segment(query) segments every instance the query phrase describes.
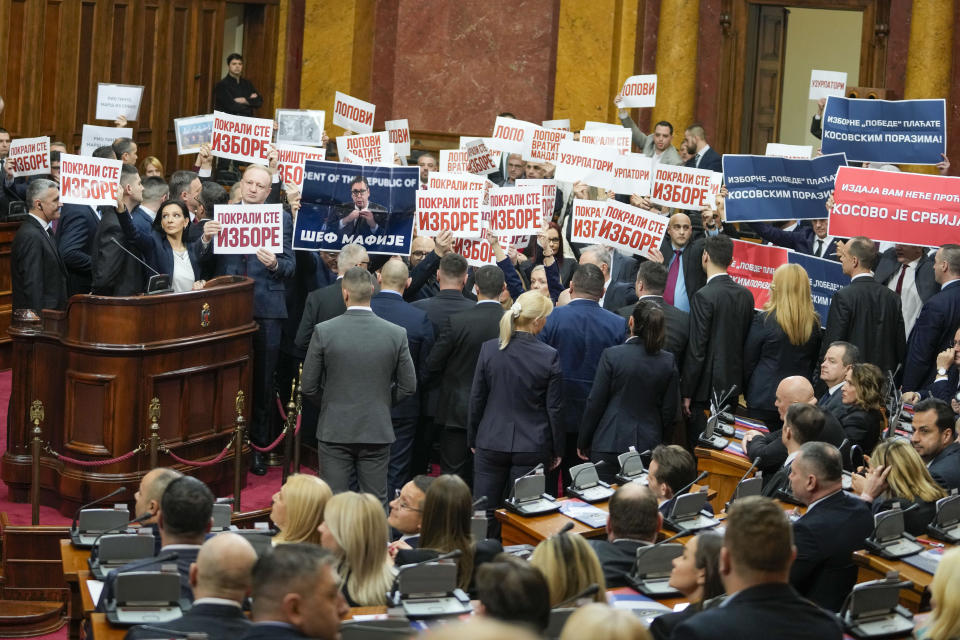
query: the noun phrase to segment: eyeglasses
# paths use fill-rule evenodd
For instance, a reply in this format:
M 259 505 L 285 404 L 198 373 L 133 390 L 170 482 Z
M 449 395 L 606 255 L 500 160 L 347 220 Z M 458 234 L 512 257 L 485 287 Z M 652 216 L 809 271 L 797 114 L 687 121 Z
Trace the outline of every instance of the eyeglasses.
M 414 512 L 420 512 L 423 510 L 416 508 L 412 507 L 401 499 L 401 489 L 395 489 L 395 498 L 398 502 L 398 509 L 403 510 Z
M 419 257 L 421 258 L 427 255 L 428 251 L 415 251 L 411 252 L 411 257 Z
M 351 195 L 361 195 L 365 193 L 367 193 L 368 189 L 362 189 L 360 190 L 355 189 L 351 190 Z

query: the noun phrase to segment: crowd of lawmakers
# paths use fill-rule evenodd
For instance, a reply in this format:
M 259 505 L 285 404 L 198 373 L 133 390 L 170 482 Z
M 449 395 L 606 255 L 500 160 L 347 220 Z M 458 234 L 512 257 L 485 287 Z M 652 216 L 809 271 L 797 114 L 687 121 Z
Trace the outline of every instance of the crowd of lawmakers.
M 5 172 L 3 198 L 24 201 L 28 213 L 12 245 L 13 309 L 64 309 L 74 293 L 121 296 L 142 294 L 153 272 L 170 275 L 175 292 L 198 289 L 217 275 L 243 275 L 254 280 L 254 397 L 251 439 L 264 447 L 278 431 L 273 401 L 303 363 L 304 424 L 316 431 L 320 476 L 293 475 L 274 498 L 275 549 L 258 558 L 246 541 L 227 533 L 208 538 L 211 494 L 201 482 L 163 468 L 143 477 L 136 513 L 150 512 L 162 547 L 177 547 L 184 592 L 198 604 L 177 624 L 218 637 L 334 637 L 347 606 L 384 605 L 398 566 L 458 550 L 458 584 L 478 601 L 476 612 L 542 634 L 551 608 L 596 582 L 598 600 L 569 619 L 570 637 L 608 637 L 707 638 L 734 637 L 841 638 L 836 613 L 857 578 L 851 555 L 873 531 L 873 515 L 898 503 L 906 508 L 907 531 L 925 532 L 938 500 L 960 486 L 960 445 L 955 441 L 960 383 L 960 245 L 880 247 L 867 237 L 831 238 L 825 219 L 781 224 L 724 225 L 722 192 L 715 210 L 671 211 L 664 243 L 649 259 L 571 240 L 572 200 L 614 197 L 581 184 L 559 184 L 554 216 L 526 247 L 504 249 L 489 235 L 498 264 L 470 268 L 448 232 L 414 238 L 409 256 L 372 256 L 355 243 L 336 253 L 292 251 L 291 236 L 300 196 L 277 178 L 275 150 L 267 166 L 249 165 L 231 190 L 212 180 L 213 158 L 204 146 L 194 171 L 176 171 L 166 180 L 155 157 L 138 165 L 137 144 L 123 137 L 93 154 L 123 161 L 116 207 L 59 206 L 57 172 L 25 181 Z M 746 432 L 742 447 L 763 474 L 763 497 L 738 500 L 727 514 L 724 534 L 700 533 L 675 562 L 670 583 L 692 602 L 686 610 L 657 618 L 649 632 L 606 606 L 605 589 L 624 585 L 638 547 L 653 544 L 675 497 L 697 477 L 696 448 L 713 395 L 732 390 L 770 433 Z M 542 465 L 550 492 L 570 484 L 569 468 L 593 460 L 602 480 L 612 481 L 621 454 L 631 449 L 648 456 L 649 486 L 623 485 L 610 500 L 606 539 L 589 541 L 568 532 L 541 542 L 528 562 L 503 553 L 492 517 L 486 540 L 470 536 L 474 500 L 483 500 L 489 516 L 509 496 L 515 480 Z M 735 237 L 748 236 L 839 262 L 852 281 L 833 296 L 827 319 L 815 313 L 808 275 L 799 265 L 783 265 L 775 271 L 769 301 L 757 312 L 752 294 L 728 275 Z M 225 256 L 212 251 L 215 205 L 283 203 L 283 252 Z M 689 126 L 678 149 L 672 124 L 660 121 L 647 136 L 621 111 L 636 146 L 655 162 L 721 170 L 721 159 L 698 124 Z M 960 578 L 956 553 L 943 557 L 933 588 L 936 606 L 926 638 L 951 638 L 960 633 L 960 611 L 943 596 Z M 504 153 L 494 183 L 552 178 L 553 167 Z M 887 421 L 887 397 L 898 388 L 914 407 L 912 436 L 898 437 Z M 350 186 L 357 218 L 369 214 L 369 187 L 362 178 Z M 455 637 L 507 637 L 495 623 L 478 621 Z M 416 158 L 424 188 L 437 159 L 425 152 Z M 258 96 L 238 83 L 235 103 L 249 110 Z M 808 507 L 793 523 L 775 498 Z M 252 594 L 252 626 L 239 611 Z M 9 134 L 0 129 L 0 157 L 9 149 Z M 252 473 L 265 473 L 263 458 L 254 453 Z M 842 490 L 843 470 L 853 471 L 852 489 Z M 654 210 L 647 199 L 633 195 L 631 204 Z M 851 468 L 855 450 L 865 453 L 864 465 Z M 54 142 L 53 168 L 65 144 Z M 444 475 L 427 477 L 432 464 Z

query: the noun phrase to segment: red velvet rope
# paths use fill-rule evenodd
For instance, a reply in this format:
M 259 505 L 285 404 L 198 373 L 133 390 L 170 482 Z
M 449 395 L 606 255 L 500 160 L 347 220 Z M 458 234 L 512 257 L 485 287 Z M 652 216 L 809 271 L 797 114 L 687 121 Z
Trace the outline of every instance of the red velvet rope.
M 286 434 L 286 428 L 281 433 L 270 445 L 262 448 L 252 443 L 249 443 L 250 447 L 256 451 L 262 453 L 268 453 L 274 450 L 283 440 Z M 285 423 L 287 420 L 287 416 L 284 411 L 280 398 L 276 397 L 277 405 L 282 419 Z M 298 433 L 301 425 L 301 416 L 298 414 L 294 434 Z
M 139 447 L 121 456 L 111 459 L 105 460 L 87 461 L 75 459 L 58 453 L 52 450 L 47 451 L 62 462 L 73 464 L 86 467 L 98 467 L 125 461 L 131 458 L 138 453 L 143 450 L 143 447 Z
M 203 467 L 216 465 L 225 458 L 234 441 L 231 440 L 220 453 L 213 459 L 205 461 L 195 461 L 182 458 L 178 456 L 165 447 L 162 451 L 168 455 L 176 461 L 182 464 Z

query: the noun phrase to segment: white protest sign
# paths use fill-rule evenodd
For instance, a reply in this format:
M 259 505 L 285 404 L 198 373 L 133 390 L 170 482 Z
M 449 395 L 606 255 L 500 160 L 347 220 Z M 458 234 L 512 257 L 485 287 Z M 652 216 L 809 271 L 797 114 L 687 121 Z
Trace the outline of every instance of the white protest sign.
M 516 187 L 525 187 L 532 186 L 541 189 L 541 200 L 543 211 L 543 218 L 550 221 L 553 217 L 557 194 L 557 181 L 552 179 L 517 179 L 515 183 Z
M 516 187 L 496 187 L 491 189 L 489 198 L 490 204 L 490 229 L 498 235 L 537 234 L 543 226 L 542 188 L 538 186 L 518 186 Z
M 632 140 L 632 131 L 623 127 L 607 128 L 587 130 L 581 131 L 579 141 L 582 143 L 611 147 L 615 149 L 621 154 L 626 154 L 630 152 Z
M 269 119 L 251 118 L 214 111 L 214 116 L 211 152 L 213 156 L 245 162 L 266 165 L 273 135 L 273 121 Z
M 389 133 L 385 131 L 376 133 L 336 137 L 338 153 L 342 162 L 357 164 L 386 164 L 393 165 L 394 146 L 389 142 Z
M 638 254 L 650 258 L 650 249 L 659 249 L 670 220 L 665 216 L 637 208 L 612 199 L 606 201 L 606 208 L 596 233 L 598 243 Z
M 712 171 L 679 166 L 670 166 L 658 164 L 653 173 L 650 202 L 657 205 L 692 210 L 699 210 L 709 205 L 709 199 L 711 187 Z
M 656 99 L 657 79 L 656 73 L 649 75 L 640 75 L 627 78 L 621 90 L 622 101 L 620 106 L 625 109 L 632 108 L 637 108 L 654 107 Z
M 105 146 L 110 146 L 118 138 L 132 138 L 133 134 L 133 129 L 129 127 L 121 128 L 92 125 L 84 124 L 82 128 L 82 137 L 81 142 L 80 155 L 85 156 L 91 156 L 96 149 Z
M 840 72 L 816 70 L 812 70 L 809 93 L 809 100 L 816 100 L 832 96 L 845 97 L 847 76 L 847 72 Z
M 570 118 L 564 119 L 546 120 L 542 122 L 542 127 L 549 129 L 557 129 L 567 131 L 571 131 L 571 127 Z
M 613 182 L 613 170 L 618 151 L 613 148 L 569 140 L 561 142 L 558 151 L 555 176 L 556 181 L 574 183 L 579 181 L 591 186 L 606 189 L 611 189 Z
M 717 197 L 723 184 L 723 176 L 722 172 L 711 172 L 710 184 L 708 198 L 708 204 L 711 210 L 717 210 Z
M 333 124 L 351 132 L 360 133 L 372 133 L 375 113 L 375 105 L 337 91 L 335 97 Z
M 464 150 L 440 150 L 440 157 L 439 161 L 440 171 L 451 173 L 468 173 L 467 167 L 468 163 L 467 152 Z
M 398 119 L 384 122 L 384 128 L 389 134 L 389 142 L 394 145 L 396 153 L 403 157 L 409 156 L 411 152 L 410 143 L 410 133 L 408 119 Z
M 524 148 L 522 156 L 525 161 L 556 163 L 560 143 L 565 140 L 573 140 L 572 132 L 556 129 L 550 129 L 534 126 L 527 130 L 524 142 Z
M 465 149 L 467 156 L 467 169 L 469 173 L 480 175 L 486 175 L 496 172 L 498 168 L 493 161 L 490 153 L 486 145 L 482 139 L 476 139 L 468 142 Z
M 61 154 L 60 176 L 61 202 L 65 204 L 76 204 L 93 206 L 106 205 L 116 205 L 120 189 L 120 177 L 122 161 L 116 160 Z
M 102 83 L 98 83 L 96 114 L 96 120 L 115 120 L 122 114 L 129 122 L 137 120 L 144 87 L 140 86 Z
M 765 156 L 793 159 L 810 159 L 812 152 L 812 146 L 808 145 L 794 145 L 774 143 L 767 143 L 765 151 Z
M 597 232 L 602 218 L 606 210 L 606 201 L 599 201 L 576 199 L 573 202 L 571 231 L 568 241 L 594 245 L 597 241 Z
M 416 196 L 416 230 L 418 235 L 435 236 L 442 231 L 450 231 L 454 237 L 477 238 L 481 237 L 483 231 L 482 222 L 482 194 L 475 192 L 456 191 L 444 189 L 436 190 L 427 188 L 427 190 L 418 190 Z
M 50 138 L 46 137 L 24 138 L 15 140 L 10 143 L 8 158 L 13 167 L 13 173 L 15 177 L 50 174 Z
M 493 135 L 488 139 L 487 147 L 506 153 L 523 154 L 524 142 L 527 131 L 538 126 L 532 123 L 511 118 L 496 117 Z
M 460 136 L 459 141 L 459 148 L 462 152 L 467 150 L 467 144 L 478 139 L 483 141 L 494 165 L 499 169 L 501 162 L 502 152 L 498 150 L 491 148 L 490 143 L 491 138 L 480 138 L 464 136 Z
M 454 240 L 453 247 L 454 252 L 464 257 L 469 265 L 475 267 L 480 267 L 488 265 L 496 265 L 497 263 L 495 254 L 489 242 L 485 239 L 479 239 L 459 238 Z M 498 238 L 500 244 L 505 252 L 509 245 L 505 244 L 506 238 Z
M 452 173 L 441 171 L 432 171 L 428 173 L 427 189 L 445 189 L 463 191 L 474 191 L 481 195 L 483 205 L 488 204 L 488 194 L 490 189 L 496 186 L 494 183 L 482 176 L 464 173 Z
M 325 151 L 323 147 L 318 148 L 280 144 L 276 146 L 278 153 L 278 172 L 280 176 L 280 181 L 284 184 L 292 184 L 302 191 L 305 169 L 305 160 L 325 161 Z
M 594 121 L 586 121 L 583 130 L 604 129 L 622 129 L 624 128 L 621 124 L 609 123 Z
M 214 205 L 214 219 L 220 222 L 221 228 L 214 241 L 214 254 L 255 254 L 260 249 L 265 249 L 276 254 L 283 253 L 282 204 L 238 204 L 234 205 Z
M 615 160 L 614 169 L 613 191 L 618 194 L 648 196 L 650 192 L 650 187 L 652 164 L 652 159 L 642 154 L 629 153 L 624 155 L 618 155 Z

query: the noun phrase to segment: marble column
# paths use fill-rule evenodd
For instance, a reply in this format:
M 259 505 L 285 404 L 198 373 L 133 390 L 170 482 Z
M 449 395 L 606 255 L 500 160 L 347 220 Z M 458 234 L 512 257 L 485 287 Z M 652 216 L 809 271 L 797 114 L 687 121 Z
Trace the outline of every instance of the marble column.
M 700 0 L 662 0 L 658 29 L 656 63 L 658 78 L 657 99 L 651 122 L 664 120 L 673 123 L 675 134 L 674 142 L 678 145 L 682 138 L 684 129 L 693 122 L 697 95 L 697 60 L 699 25 Z

